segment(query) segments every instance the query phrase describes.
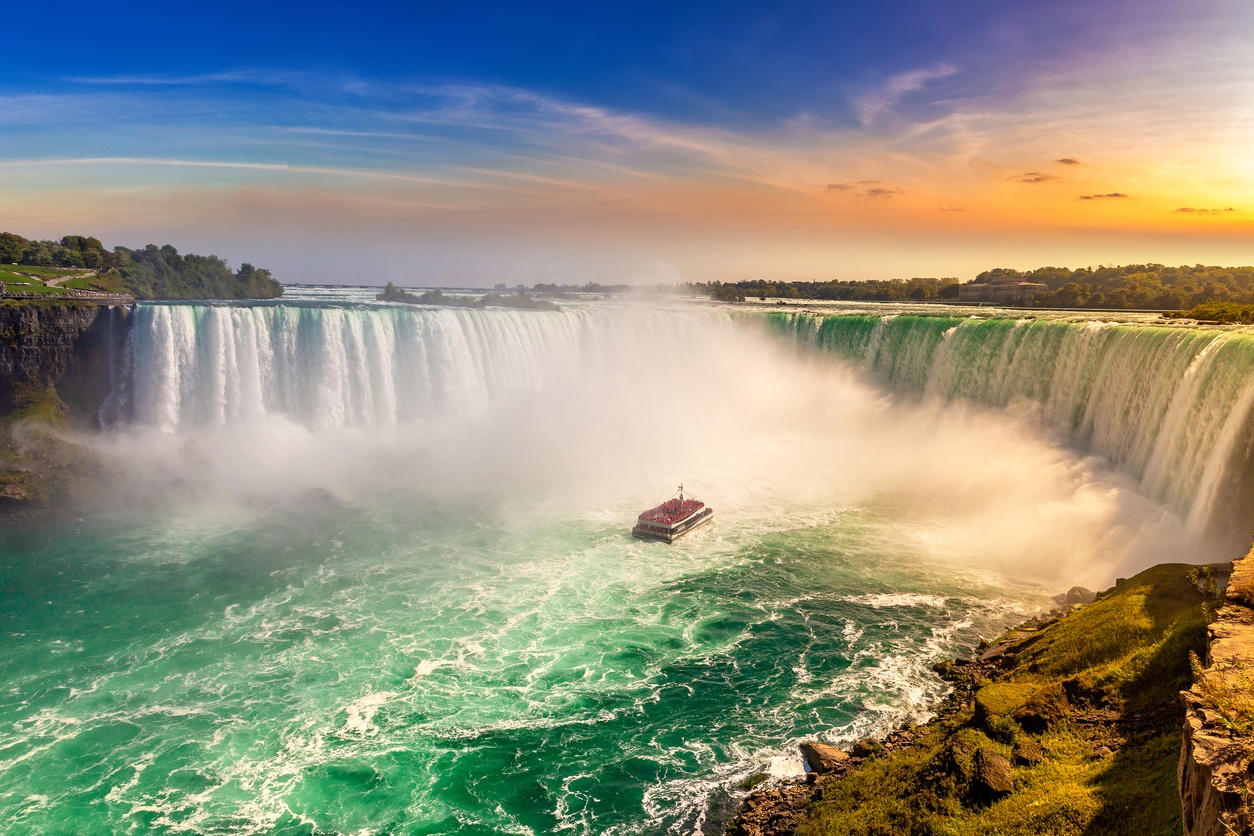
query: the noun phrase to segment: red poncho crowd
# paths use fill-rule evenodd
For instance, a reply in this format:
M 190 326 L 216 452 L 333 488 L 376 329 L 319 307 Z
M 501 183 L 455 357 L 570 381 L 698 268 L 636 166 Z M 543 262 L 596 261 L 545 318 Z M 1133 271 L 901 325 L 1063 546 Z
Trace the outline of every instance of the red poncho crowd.
M 667 501 L 656 507 L 645 512 L 640 515 L 640 520 L 644 521 L 671 525 L 689 516 L 704 507 L 704 503 L 695 499 L 687 499 L 681 500 L 676 498 Z

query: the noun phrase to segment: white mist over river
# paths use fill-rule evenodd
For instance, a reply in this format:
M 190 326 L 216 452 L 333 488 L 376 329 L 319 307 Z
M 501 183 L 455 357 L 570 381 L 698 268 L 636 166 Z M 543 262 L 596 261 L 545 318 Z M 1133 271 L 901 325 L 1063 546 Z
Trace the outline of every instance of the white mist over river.
M 560 312 L 410 308 L 368 304 L 346 292 L 306 293 L 273 305 L 140 305 L 113 409 L 125 419 L 92 441 L 114 473 L 112 500 L 71 528 L 6 528 L 4 581 L 22 604 L 5 616 L 0 711 L 0 816 L 32 831 L 67 818 L 83 829 L 206 832 L 620 833 L 717 831 L 741 779 L 761 769 L 782 775 L 799 767 L 793 743 L 810 735 L 845 741 L 925 713 L 945 688 L 928 668 L 1076 583 L 1098 587 L 1160 560 L 1221 560 L 1195 510 L 1198 496 L 1237 477 L 1239 452 L 1248 403 L 1237 385 L 1223 407 L 1201 364 L 1226 349 L 1200 344 L 1168 372 L 1193 382 L 1080 416 L 1077 432 L 1053 383 L 1061 356 L 1075 360 L 1075 379 L 1088 375 L 1085 356 L 1068 354 L 1068 326 L 1000 341 L 992 355 L 943 360 L 937 351 L 968 338 L 963 323 L 857 323 L 737 314 L 711 306 L 575 301 Z M 670 548 L 626 536 L 635 515 L 681 482 L 716 509 L 715 525 Z M 1155 453 L 1165 425 L 1201 426 L 1185 396 L 1213 425 Z M 1117 421 L 1152 423 L 1156 437 L 1122 444 Z M 1029 352 L 992 390 L 987 369 Z

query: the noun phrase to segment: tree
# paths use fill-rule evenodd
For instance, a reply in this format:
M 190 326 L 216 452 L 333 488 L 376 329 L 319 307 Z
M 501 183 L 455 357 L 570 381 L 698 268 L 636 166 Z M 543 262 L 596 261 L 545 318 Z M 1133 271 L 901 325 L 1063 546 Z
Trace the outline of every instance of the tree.
M 37 266 L 53 266 L 52 252 L 48 242 L 38 241 L 31 241 L 27 246 L 22 255 L 20 263 L 24 265 Z
M 29 243 L 25 238 L 9 232 L 0 232 L 0 263 L 11 264 L 16 264 L 21 261 L 23 254 Z

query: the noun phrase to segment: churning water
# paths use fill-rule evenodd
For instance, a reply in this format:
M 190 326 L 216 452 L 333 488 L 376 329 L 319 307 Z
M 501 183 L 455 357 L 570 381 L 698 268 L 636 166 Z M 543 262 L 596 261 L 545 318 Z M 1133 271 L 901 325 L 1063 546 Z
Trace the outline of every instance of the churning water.
M 794 743 L 808 736 L 847 741 L 926 714 L 945 688 L 929 668 L 1075 582 L 1098 585 L 1160 559 L 1207 560 L 1205 508 L 1241 475 L 1249 386 L 1224 371 L 1244 363 L 1247 336 L 1181 329 L 929 319 L 741 317 L 713 308 L 575 302 L 560 313 L 379 307 L 341 294 L 252 306 L 140 305 L 113 399 L 122 423 L 89 441 L 108 462 L 114 490 L 81 520 L 13 523 L 0 530 L 0 820 L 6 833 L 717 833 L 745 778 L 760 772 L 783 778 L 801 769 Z M 715 525 L 671 547 L 629 539 L 632 518 L 681 481 L 716 508 Z

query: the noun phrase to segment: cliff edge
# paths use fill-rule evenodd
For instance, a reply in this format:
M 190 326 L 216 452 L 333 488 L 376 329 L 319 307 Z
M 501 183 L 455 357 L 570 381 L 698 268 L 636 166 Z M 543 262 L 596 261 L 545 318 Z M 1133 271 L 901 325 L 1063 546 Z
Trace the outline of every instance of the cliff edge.
M 75 422 L 95 424 L 98 410 L 109 396 L 116 359 L 124 353 L 132 308 L 103 306 L 88 302 L 70 300 L 8 301 L 0 302 L 0 417 L 16 409 L 18 394 L 25 389 L 39 389 L 55 385 L 60 397 L 70 406 Z
M 1194 684 L 1181 694 L 1186 713 L 1178 776 L 1185 836 L 1221 836 L 1254 832 L 1251 804 L 1254 796 L 1254 608 L 1254 550 L 1244 558 L 1234 562 L 1223 605 L 1209 629 L 1205 668 L 1194 658 Z

